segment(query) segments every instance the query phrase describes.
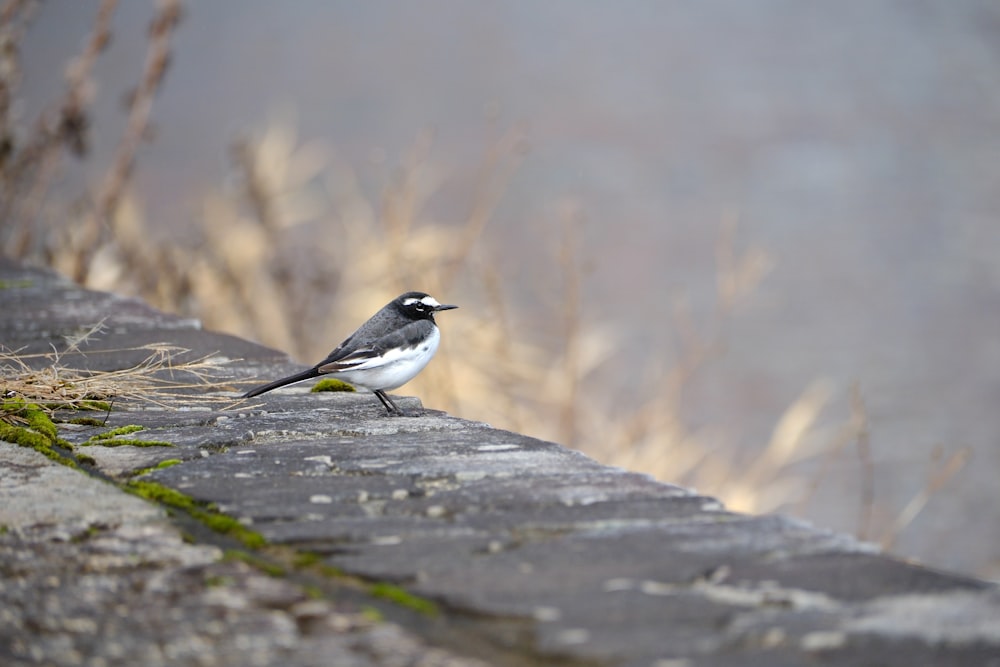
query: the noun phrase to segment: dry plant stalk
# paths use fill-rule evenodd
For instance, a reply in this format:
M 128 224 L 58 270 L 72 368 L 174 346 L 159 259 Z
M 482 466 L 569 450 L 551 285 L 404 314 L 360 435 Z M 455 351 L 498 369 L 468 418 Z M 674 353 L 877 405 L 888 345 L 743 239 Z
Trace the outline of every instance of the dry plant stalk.
M 94 256 L 102 244 L 115 240 L 107 238 L 106 232 L 115 214 L 134 167 L 136 152 L 148 133 L 154 97 L 162 85 L 170 61 L 171 39 L 182 15 L 180 0 L 161 0 L 158 11 L 150 26 L 146 61 L 137 87 L 129 97 L 129 115 L 111 166 L 106 173 L 90 214 L 86 216 L 79 230 L 78 249 L 73 255 L 74 262 L 63 270 L 72 278 L 81 283 L 86 280 Z M 112 13 L 116 4 L 115 0 L 104 0 L 99 14 Z
M 44 112 L 37 118 L 31 132 L 19 143 L 10 112 L 20 84 L 20 43 L 33 15 L 35 3 L 11 0 L 0 13 L 0 32 L 2 36 L 4 65 L 0 72 L 0 115 L 3 147 L 0 175 L 0 215 L 5 227 L 1 237 L 4 249 L 15 257 L 38 254 L 41 240 L 33 235 L 32 230 L 52 180 L 62 160 L 64 149 L 81 158 L 87 151 L 86 133 L 90 123 L 87 114 L 93 95 L 90 74 L 97 58 L 110 41 L 110 23 L 117 0 L 104 0 L 99 8 L 91 36 L 80 55 L 67 68 L 65 92 L 56 109 Z
M 862 495 L 860 501 L 860 513 L 856 535 L 863 540 L 870 539 L 875 505 L 875 478 L 868 413 L 859 385 L 855 383 L 851 390 L 851 410 L 857 425 L 856 439 L 857 450 L 862 472 L 861 477 Z
M 79 55 L 67 64 L 62 98 L 41 113 L 24 133 L 15 128 L 11 110 L 20 85 L 20 47 L 37 2 L 10 0 L 0 11 L 0 247 L 11 256 L 44 262 L 82 283 L 89 280 L 95 256 L 117 240 L 109 232 L 129 182 L 138 146 L 149 136 L 152 101 L 162 85 L 170 60 L 171 38 L 181 16 L 181 0 L 161 0 L 150 28 L 147 59 L 138 84 L 129 98 L 129 115 L 111 165 L 87 212 L 81 217 L 75 205 L 56 212 L 48 201 L 50 188 L 69 154 L 82 159 L 88 154 L 90 114 L 95 88 L 92 76 L 95 63 L 111 41 L 111 27 L 118 0 L 102 0 L 97 10 L 91 33 Z M 39 221 L 45 215 L 53 228 L 41 235 Z
M 166 343 L 151 343 L 139 347 L 84 351 L 88 343 L 103 332 L 105 325 L 103 320 L 65 339 L 66 349 L 47 353 L 23 354 L 0 346 L 0 395 L 4 398 L 20 397 L 26 401 L 36 403 L 47 409 L 86 407 L 90 402 L 122 399 L 176 408 L 179 400 L 201 404 L 232 402 L 231 398 L 219 394 L 211 395 L 210 391 L 232 389 L 230 381 L 214 381 L 220 370 L 216 358 L 211 355 L 178 363 L 178 356 L 189 354 L 190 350 Z M 131 367 L 110 371 L 97 371 L 74 368 L 63 363 L 66 357 L 85 354 L 90 357 L 106 354 L 118 354 L 137 351 L 149 353 L 146 357 Z M 198 389 L 194 396 L 184 390 Z
M 84 407 L 93 402 L 121 399 L 176 409 L 179 401 L 202 404 L 232 403 L 232 398 L 220 394 L 212 395 L 211 390 L 231 389 L 231 383 L 214 379 L 219 373 L 219 367 L 210 356 L 180 363 L 174 362 L 177 356 L 188 353 L 186 349 L 166 344 L 150 344 L 139 347 L 91 352 L 90 355 L 136 351 L 148 352 L 148 356 L 133 366 L 115 371 L 92 371 L 63 365 L 62 357 L 72 352 L 23 355 L 6 349 L 0 349 L 0 395 L 6 398 L 16 396 L 50 409 Z M 183 391 L 194 388 L 201 390 L 194 396 Z M 35 368 L 37 359 L 47 363 L 41 368 Z M 175 376 L 187 376 L 178 381 Z
M 900 535 L 917 517 L 922 512 L 933 496 L 940 492 L 949 481 L 967 465 L 972 455 L 972 449 L 965 445 L 951 454 L 940 466 L 931 470 L 924 486 L 907 504 L 891 524 L 883 533 L 879 541 L 881 548 L 887 550 L 891 549 L 898 539 Z

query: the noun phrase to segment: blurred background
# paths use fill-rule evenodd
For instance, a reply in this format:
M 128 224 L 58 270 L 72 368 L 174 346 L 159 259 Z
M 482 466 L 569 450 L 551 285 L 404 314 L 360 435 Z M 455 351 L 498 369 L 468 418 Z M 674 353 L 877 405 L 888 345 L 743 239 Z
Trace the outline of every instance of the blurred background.
M 568 444 L 602 460 L 718 496 L 736 511 L 791 513 L 823 527 L 846 531 L 932 565 L 1000 579 L 1000 6 L 989 0 L 805 3 L 788 0 L 468 2 L 457 0 L 370 3 L 323 1 L 212 3 L 8 0 L 0 11 L 0 239 L 5 253 L 56 268 L 87 286 L 140 296 L 165 309 L 281 349 L 302 363 L 314 363 L 381 305 L 406 289 L 422 289 L 462 309 L 442 316 L 443 345 L 433 365 L 400 393 L 419 395 L 427 406 Z

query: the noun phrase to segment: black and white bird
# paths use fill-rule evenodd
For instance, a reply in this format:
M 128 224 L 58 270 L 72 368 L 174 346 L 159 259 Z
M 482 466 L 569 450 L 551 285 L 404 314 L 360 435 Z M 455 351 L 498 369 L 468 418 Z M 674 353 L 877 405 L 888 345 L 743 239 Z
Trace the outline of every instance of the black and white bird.
M 454 305 L 442 305 L 433 297 L 423 292 L 412 291 L 403 294 L 387 304 L 334 349 L 325 359 L 306 371 L 280 379 L 253 389 L 244 394 L 242 398 L 250 398 L 286 385 L 326 375 L 340 379 L 356 387 L 373 392 L 377 396 L 389 413 L 404 414 L 385 392 L 399 387 L 411 380 L 424 368 L 437 351 L 440 340 L 440 333 L 434 319 L 435 312 L 458 308 Z

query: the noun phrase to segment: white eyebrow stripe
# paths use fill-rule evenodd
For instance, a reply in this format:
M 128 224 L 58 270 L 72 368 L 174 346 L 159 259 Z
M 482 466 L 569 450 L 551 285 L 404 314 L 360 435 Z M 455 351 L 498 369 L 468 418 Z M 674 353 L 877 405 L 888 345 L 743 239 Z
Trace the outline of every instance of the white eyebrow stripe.
M 430 307 L 436 307 L 441 305 L 437 300 L 430 296 L 427 296 L 420 299 L 422 303 Z
M 403 305 L 408 306 L 413 305 L 413 304 L 421 301 L 420 299 L 412 298 L 408 298 L 404 300 Z

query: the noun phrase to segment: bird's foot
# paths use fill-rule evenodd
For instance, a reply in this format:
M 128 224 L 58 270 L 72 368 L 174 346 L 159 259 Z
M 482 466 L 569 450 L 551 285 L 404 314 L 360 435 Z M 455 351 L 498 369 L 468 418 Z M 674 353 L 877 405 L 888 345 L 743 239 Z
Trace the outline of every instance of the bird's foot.
M 402 409 L 386 394 L 380 390 L 372 392 L 380 399 L 387 411 L 387 416 L 392 417 L 414 417 L 419 416 L 420 412 L 411 413 Z

